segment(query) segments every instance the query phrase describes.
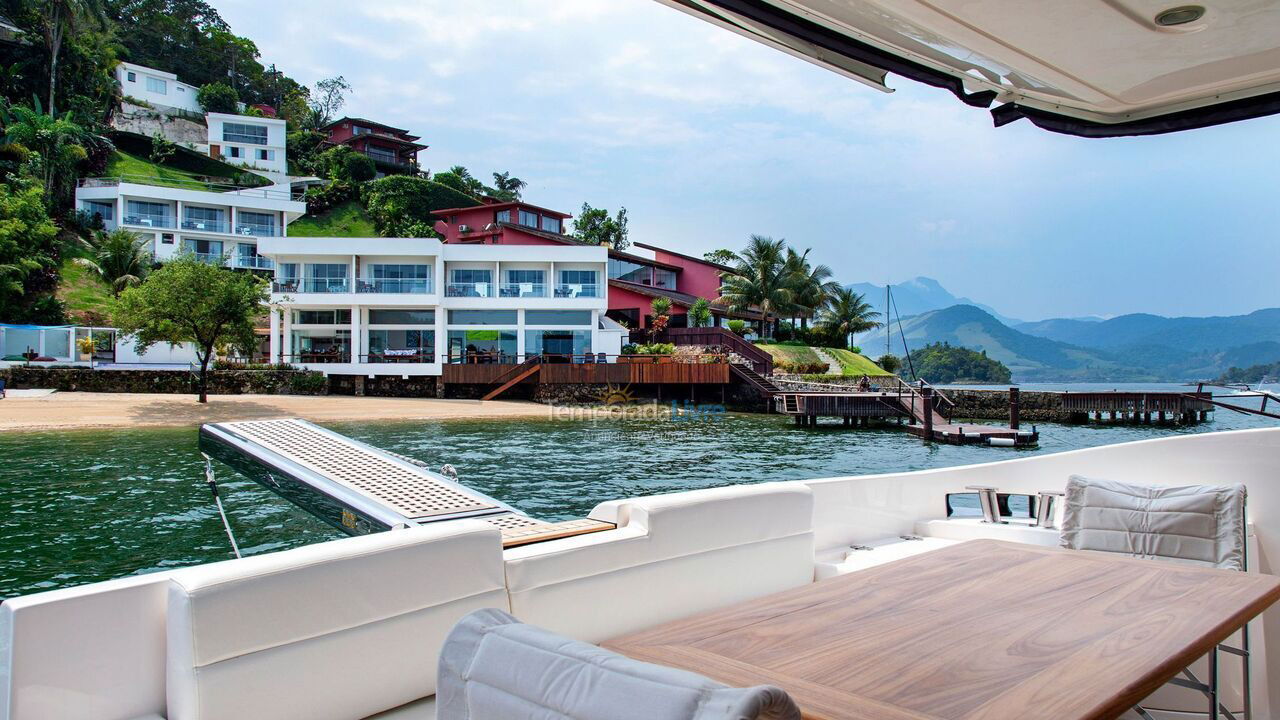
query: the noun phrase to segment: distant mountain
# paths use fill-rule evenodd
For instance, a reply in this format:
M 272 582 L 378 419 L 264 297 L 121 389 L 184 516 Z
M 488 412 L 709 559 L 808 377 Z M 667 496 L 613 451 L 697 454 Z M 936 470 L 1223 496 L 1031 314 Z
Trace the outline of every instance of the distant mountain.
M 957 305 L 971 305 L 982 309 L 1006 325 L 1013 326 L 1023 322 L 1002 315 L 993 308 L 967 298 L 954 296 L 937 281 L 931 278 L 921 276 L 901 283 L 891 285 L 894 304 L 899 314 L 904 317 L 916 315 L 930 311 L 948 308 Z M 877 311 L 884 312 L 885 287 L 863 282 L 849 285 L 849 290 L 866 295 L 866 299 Z
M 972 305 L 955 305 L 944 309 L 929 311 L 903 320 L 901 331 L 911 349 L 938 342 L 985 352 L 990 357 L 1003 363 L 1010 368 L 1016 380 L 1092 380 L 1143 381 L 1160 379 L 1153 372 L 1121 362 L 1108 353 L 1031 335 L 1011 328 L 983 309 Z M 874 357 L 884 351 L 886 328 L 856 337 L 857 344 Z M 891 329 L 890 348 L 895 355 L 903 355 L 901 338 L 896 322 Z
M 1272 308 L 1238 316 L 1200 317 L 1180 317 L 1170 318 L 1148 314 L 1129 314 L 1098 322 L 1083 321 L 1078 319 L 1053 319 L 1036 322 L 1016 324 L 1015 329 L 1036 336 L 1073 344 L 1104 349 L 1159 347 L 1195 352 L 1221 352 L 1248 345 L 1267 342 L 1280 342 L 1280 308 Z

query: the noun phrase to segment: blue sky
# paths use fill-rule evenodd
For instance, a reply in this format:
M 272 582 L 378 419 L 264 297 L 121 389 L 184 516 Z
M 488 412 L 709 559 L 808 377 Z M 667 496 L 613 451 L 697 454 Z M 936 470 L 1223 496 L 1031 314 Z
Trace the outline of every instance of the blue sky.
M 987 112 L 966 107 L 947 94 L 891 75 L 886 95 L 648 0 L 378 0 L 360 3 L 313 0 L 305 4 L 250 0 L 212 0 L 233 29 L 257 42 L 263 57 L 304 83 L 341 73 L 356 87 L 343 112 L 409 128 L 431 146 L 420 159 L 432 171 L 463 163 L 479 176 L 502 169 L 528 181 L 526 200 L 574 213 L 582 203 L 629 210 L 632 238 L 695 254 L 719 247 L 739 248 L 751 233 L 783 237 L 832 267 L 841 281 L 895 282 L 918 275 L 934 277 L 949 289 L 1021 318 L 1150 312 L 1169 315 L 1235 314 L 1280 304 L 1275 278 L 1280 220 L 1280 117 L 1154 138 L 1086 140 L 1050 134 L 1022 122 L 995 130 Z

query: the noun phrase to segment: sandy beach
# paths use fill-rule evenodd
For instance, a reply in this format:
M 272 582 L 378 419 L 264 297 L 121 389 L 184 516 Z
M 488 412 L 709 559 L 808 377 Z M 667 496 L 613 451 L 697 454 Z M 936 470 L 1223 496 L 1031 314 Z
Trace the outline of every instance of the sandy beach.
M 336 396 L 212 395 L 207 404 L 199 404 L 193 395 L 115 393 L 57 392 L 40 397 L 11 396 L 0 400 L 0 431 L 80 429 L 102 427 L 190 426 L 208 422 L 293 417 L 315 421 L 447 419 L 485 417 L 548 417 L 548 406 L 530 402 Z

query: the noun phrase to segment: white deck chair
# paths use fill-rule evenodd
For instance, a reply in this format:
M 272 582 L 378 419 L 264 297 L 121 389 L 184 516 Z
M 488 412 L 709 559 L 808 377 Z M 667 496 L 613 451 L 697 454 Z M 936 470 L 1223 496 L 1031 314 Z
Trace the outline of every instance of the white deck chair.
M 1071 476 L 1067 483 L 1060 543 L 1065 548 L 1119 553 L 1139 557 L 1247 572 L 1246 533 L 1246 490 L 1245 485 L 1158 487 Z M 1218 699 L 1218 651 L 1240 656 L 1243 666 L 1243 720 L 1252 720 L 1249 639 L 1247 623 L 1241 631 L 1241 648 L 1220 644 L 1208 654 L 1209 677 L 1203 682 L 1188 669 L 1170 683 L 1202 692 L 1210 702 L 1208 718 L 1215 719 L 1220 715 L 1236 720 L 1236 716 Z M 1133 710 L 1145 720 L 1153 717 L 1139 705 Z

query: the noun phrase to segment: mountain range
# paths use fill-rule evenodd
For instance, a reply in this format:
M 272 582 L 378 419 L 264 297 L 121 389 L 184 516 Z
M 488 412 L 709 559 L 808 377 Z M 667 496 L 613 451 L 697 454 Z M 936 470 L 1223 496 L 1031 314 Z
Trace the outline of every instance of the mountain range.
M 1005 316 L 991 307 L 965 297 L 958 297 L 949 292 L 936 279 L 920 276 L 913 279 L 890 285 L 895 309 L 895 315 L 909 316 L 957 305 L 970 305 L 980 308 L 995 317 L 1008 326 L 1021 325 L 1022 321 Z M 863 282 L 846 286 L 855 292 L 865 295 L 865 300 L 883 314 L 886 296 L 885 287 Z
M 1031 322 L 1003 320 L 987 307 L 961 302 L 941 307 L 927 307 L 930 301 L 945 302 L 950 293 L 929 278 L 918 278 L 901 286 L 928 289 L 922 293 L 904 293 L 912 304 L 900 301 L 901 328 L 895 319 L 894 325 L 857 336 L 854 341 L 873 357 L 883 353 L 888 333 L 892 353 L 902 355 L 902 335 L 911 350 L 936 341 L 979 350 L 1009 366 L 1018 381 L 1181 381 L 1213 378 L 1231 367 L 1243 367 L 1280 360 L 1280 308 L 1266 309 L 1239 316 L 1170 318 L 1147 314 L 1131 314 L 1104 320 L 1099 318 L 1062 318 Z M 865 283 L 853 287 L 859 292 L 875 287 Z M 906 307 L 921 308 L 915 315 L 908 315 Z M 894 286 L 895 302 L 900 291 Z

